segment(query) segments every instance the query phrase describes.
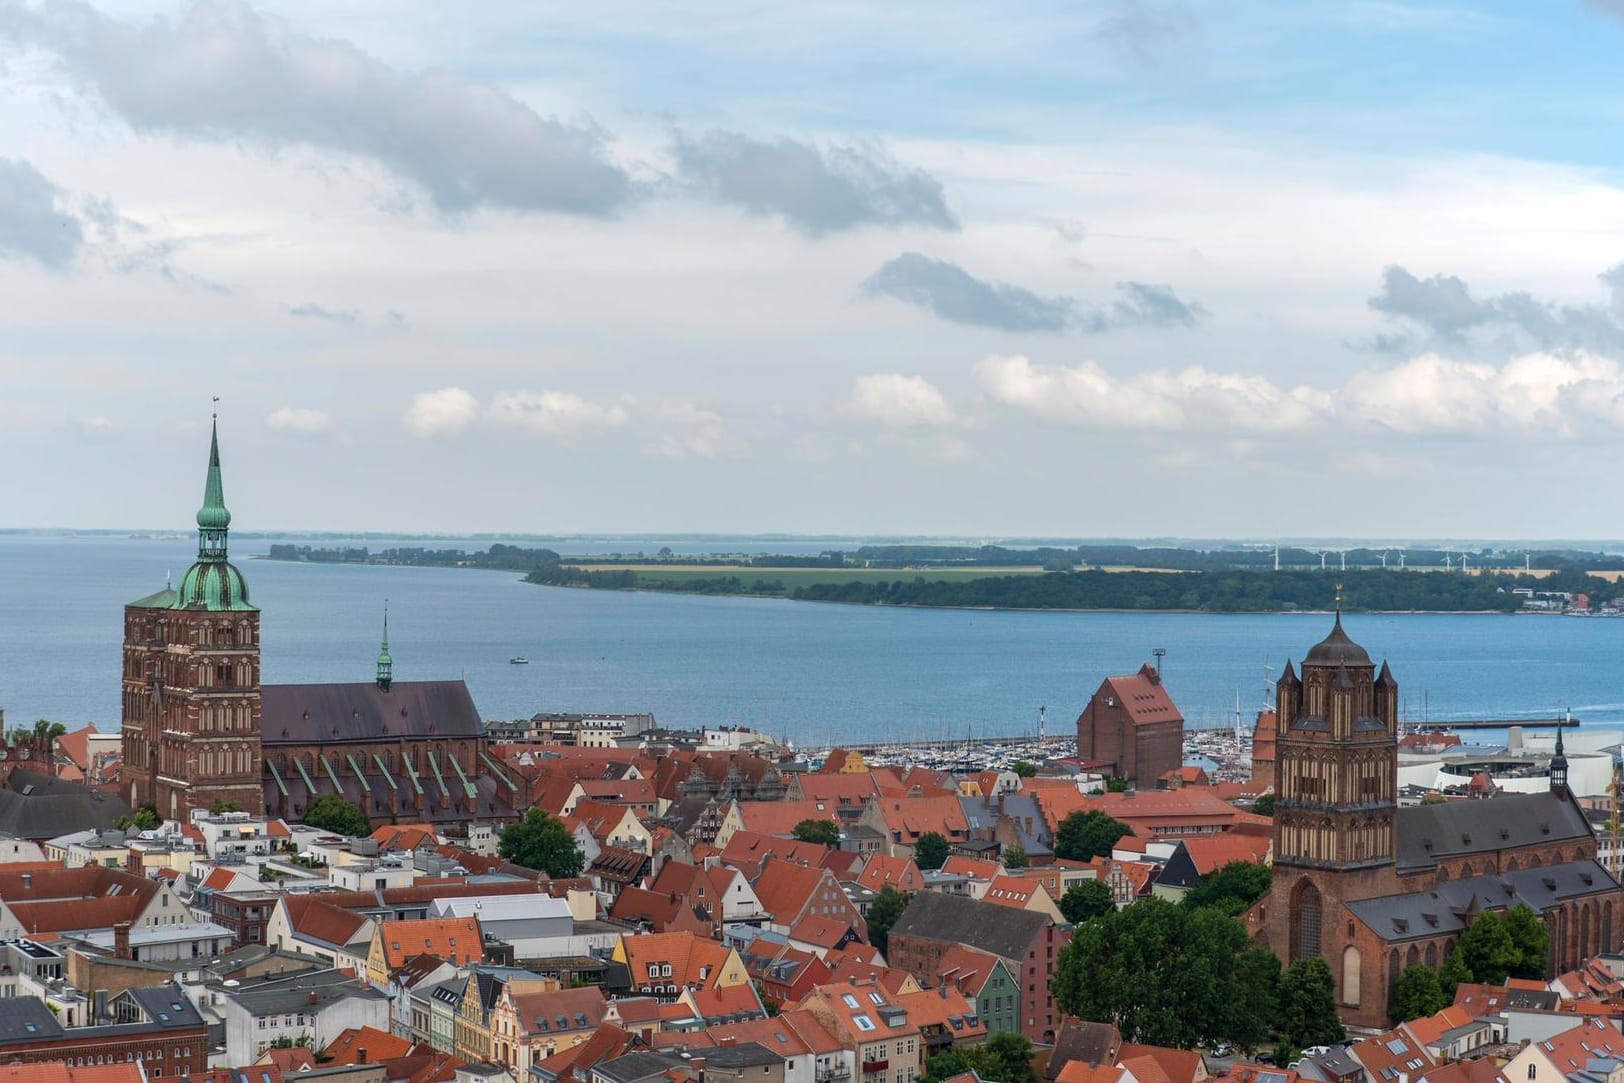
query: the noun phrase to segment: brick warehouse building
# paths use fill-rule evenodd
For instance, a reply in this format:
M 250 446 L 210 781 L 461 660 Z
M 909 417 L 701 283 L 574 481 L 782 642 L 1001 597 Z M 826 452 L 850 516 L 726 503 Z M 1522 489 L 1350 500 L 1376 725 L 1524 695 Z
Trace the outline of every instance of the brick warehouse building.
M 1300 679 L 1289 664 L 1276 686 L 1274 866 L 1272 892 L 1243 915 L 1251 935 L 1287 962 L 1321 956 L 1333 973 L 1340 1012 L 1349 1025 L 1387 1027 L 1390 990 L 1406 967 L 1419 963 L 1440 966 L 1477 913 L 1524 904 L 1541 916 L 1551 936 L 1550 973 L 1571 969 L 1583 956 L 1616 948 L 1619 886 L 1596 860 L 1596 839 L 1566 786 L 1566 763 L 1560 743 L 1551 767 L 1551 792 L 1402 808 L 1397 807 L 1398 685 L 1385 662 L 1378 673 L 1366 652 L 1346 635 L 1338 613 L 1330 635 L 1307 652 Z
M 1158 669 L 1147 662 L 1136 674 L 1106 678 L 1077 719 L 1079 758 L 1108 765 L 1112 778 L 1135 780 L 1141 788 L 1154 788 L 1163 775 L 1177 770 L 1183 763 L 1183 719 L 1162 683 Z
M 260 679 L 260 612 L 250 601 L 247 580 L 228 560 L 229 511 L 225 507 L 217 430 L 212 434 L 203 505 L 198 513 L 199 555 L 178 584 L 126 605 L 122 684 L 123 792 L 132 808 L 151 802 L 163 816 L 184 819 L 190 810 L 230 801 L 245 811 L 297 819 L 320 796 L 337 793 L 364 810 L 373 821 L 443 822 L 512 817 L 519 784 L 491 760 L 482 721 L 462 681 L 395 682 L 386 627 L 372 682 L 262 686 Z

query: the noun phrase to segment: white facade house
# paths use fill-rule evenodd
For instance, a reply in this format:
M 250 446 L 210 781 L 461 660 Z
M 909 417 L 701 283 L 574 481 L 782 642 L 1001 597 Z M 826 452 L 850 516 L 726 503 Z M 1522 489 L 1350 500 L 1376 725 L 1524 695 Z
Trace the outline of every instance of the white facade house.
M 280 1040 L 308 1044 L 314 1049 L 322 1049 L 346 1029 L 368 1026 L 388 1033 L 391 1024 L 389 998 L 361 981 L 330 971 L 315 975 L 301 974 L 248 984 L 225 991 L 220 1009 L 226 1037 L 225 1063 L 232 1065 L 250 1064 Z

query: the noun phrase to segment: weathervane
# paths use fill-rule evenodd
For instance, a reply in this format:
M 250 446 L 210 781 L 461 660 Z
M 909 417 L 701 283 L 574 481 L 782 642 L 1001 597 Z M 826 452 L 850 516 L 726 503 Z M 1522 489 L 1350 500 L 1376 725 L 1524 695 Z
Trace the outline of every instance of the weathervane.
M 1335 589 L 1336 593 L 1335 597 L 1337 610 L 1339 613 L 1342 603 L 1342 596 L 1343 586 L 1341 583 L 1337 583 Z
M 215 407 L 211 412 L 211 418 L 217 421 L 218 415 L 217 405 L 220 400 L 219 396 L 215 395 L 210 398 Z

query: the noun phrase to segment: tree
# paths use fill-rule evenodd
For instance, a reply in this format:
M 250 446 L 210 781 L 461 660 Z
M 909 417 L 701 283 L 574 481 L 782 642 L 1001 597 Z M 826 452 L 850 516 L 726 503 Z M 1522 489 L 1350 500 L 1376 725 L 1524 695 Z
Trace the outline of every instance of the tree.
M 1205 876 L 1184 897 L 1181 903 L 1190 908 L 1214 906 L 1233 916 L 1238 915 L 1268 893 L 1272 885 L 1272 869 L 1266 865 L 1243 861 L 1233 861 Z
M 1465 958 L 1459 950 L 1454 950 L 1447 957 L 1439 973 L 1440 986 L 1452 1003 L 1458 986 L 1463 983 L 1473 983 L 1473 977 L 1465 962 Z
M 239 802 L 221 799 L 213 802 L 210 807 L 210 811 L 211 815 L 217 815 L 242 811 Z
M 1267 793 L 1256 799 L 1253 803 L 1251 811 L 1260 816 L 1272 817 L 1274 814 L 1275 794 Z
M 67 727 L 60 723 L 56 723 L 43 718 L 36 720 L 32 729 L 32 742 L 36 748 L 49 749 L 56 738 L 67 732 Z
M 923 871 L 940 869 L 949 856 L 949 846 L 945 837 L 939 833 L 932 831 L 921 834 L 914 846 L 914 861 L 918 868 Z
M 1236 961 L 1234 991 L 1227 1036 L 1231 1043 L 1243 1050 L 1250 1051 L 1260 1047 L 1270 1036 L 1273 1021 L 1279 1015 L 1279 990 L 1282 967 L 1277 956 L 1267 948 L 1255 947 L 1243 952 Z
M 1058 906 L 1066 920 L 1075 925 L 1080 925 L 1090 920 L 1114 911 L 1116 907 L 1110 888 L 1101 881 L 1096 879 L 1079 882 L 1068 889 L 1059 901 Z
M 147 831 L 154 830 L 161 825 L 162 819 L 153 803 L 145 803 L 138 807 L 134 814 L 131 822 L 138 831 Z
M 1267 970 L 1239 922 L 1215 909 L 1190 910 L 1153 896 L 1121 910 L 1114 910 L 1078 926 L 1069 944 L 1060 954 L 1051 988 L 1058 1009 L 1081 1018 L 1116 1024 L 1125 1041 L 1183 1048 L 1256 1037 L 1259 1023 L 1241 1018 L 1242 1010 L 1269 1004 L 1266 988 L 1256 997 L 1240 982 L 1266 980 Z
M 1002 864 L 1006 871 L 1025 869 L 1029 866 L 1029 858 L 1023 847 L 1018 843 L 1012 843 L 1002 848 L 1001 853 Z
M 1475 982 L 1498 985 L 1503 984 L 1515 965 L 1523 961 L 1501 914 L 1487 910 L 1477 916 L 1457 943 L 1454 954 L 1461 956 L 1462 965 Z
M 952 1046 L 927 1059 L 921 1083 L 936 1083 L 973 1070 L 981 1079 L 1001 1083 L 1036 1083 L 1037 1077 L 1031 1065 L 1032 1047 L 1030 1040 L 1015 1032 L 999 1032 L 981 1046 Z
M 911 896 L 886 885 L 870 903 L 865 917 L 870 944 L 884 954 L 888 949 L 888 935 L 891 928 L 907 908 Z
M 1407 968 L 1395 984 L 1389 1000 L 1390 1015 L 1396 1024 L 1432 1015 L 1451 1004 L 1453 997 L 1445 993 L 1437 971 L 1423 963 Z
M 1021 760 L 1017 760 L 1009 765 L 1009 770 L 1013 773 L 1022 778 L 1030 778 L 1036 776 L 1038 770 L 1037 766 L 1029 761 Z
M 1510 968 L 1509 976 L 1517 978 L 1540 978 L 1544 976 L 1549 947 L 1548 930 L 1531 908 L 1520 904 L 1505 913 L 1503 923 L 1511 940 L 1515 958 Z
M 1127 792 L 1129 788 L 1129 784 L 1127 780 L 1123 779 L 1110 779 L 1107 783 L 1107 792 L 1117 793 Z
M 840 837 L 839 825 L 834 821 L 814 818 L 809 818 L 796 823 L 792 830 L 792 834 L 797 841 L 834 847 L 838 845 Z
M 1056 857 L 1068 860 L 1086 861 L 1095 857 L 1108 857 L 1117 840 L 1132 833 L 1129 826 L 1098 810 L 1073 812 L 1062 821 L 1055 832 L 1053 849 Z
M 579 846 L 562 821 L 540 809 L 531 808 L 523 819 L 504 828 L 499 839 L 498 853 L 502 857 L 524 867 L 545 872 L 550 878 L 569 878 L 579 876 L 585 862 Z
M 319 798 L 309 806 L 302 820 L 306 825 L 348 837 L 364 836 L 370 833 L 370 825 L 366 816 L 359 807 L 336 794 L 330 794 Z
M 1322 958 L 1311 957 L 1296 960 L 1281 975 L 1277 1029 L 1282 1042 L 1299 1049 L 1339 1042 L 1345 1038 L 1345 1030 L 1337 1015 L 1334 994 L 1334 980 L 1328 965 Z

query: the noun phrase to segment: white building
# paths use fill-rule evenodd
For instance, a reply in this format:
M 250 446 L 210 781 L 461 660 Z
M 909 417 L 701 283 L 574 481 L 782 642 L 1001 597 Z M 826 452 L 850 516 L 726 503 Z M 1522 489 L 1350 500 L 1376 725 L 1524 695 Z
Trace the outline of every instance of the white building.
M 348 1028 L 368 1026 L 388 1033 L 391 1021 L 388 997 L 361 981 L 333 970 L 312 975 L 303 973 L 259 981 L 223 990 L 222 1016 L 226 1038 L 225 1065 L 249 1065 L 279 1040 L 306 1044 L 320 1050 Z

